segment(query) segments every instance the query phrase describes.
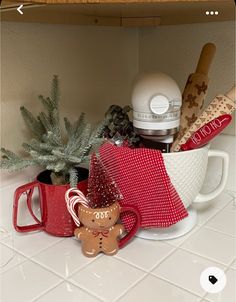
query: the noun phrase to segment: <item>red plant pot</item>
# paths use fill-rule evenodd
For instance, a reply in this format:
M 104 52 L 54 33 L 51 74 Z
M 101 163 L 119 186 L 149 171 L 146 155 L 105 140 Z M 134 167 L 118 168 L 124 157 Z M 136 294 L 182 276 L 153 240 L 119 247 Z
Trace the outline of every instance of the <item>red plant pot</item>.
M 51 184 L 50 171 L 42 171 L 37 177 L 35 181 L 24 185 L 16 189 L 14 197 L 13 214 L 13 224 L 16 231 L 21 232 L 27 232 L 39 230 L 43 230 L 52 235 L 57 236 L 73 236 L 76 226 L 66 207 L 65 196 L 66 191 L 70 188 L 69 184 L 63 185 L 55 185 Z M 26 201 L 28 209 L 31 215 L 36 222 L 36 224 L 23 226 L 18 226 L 18 210 L 20 197 L 25 192 L 27 196 Z M 78 168 L 79 181 L 77 187 L 79 189 L 86 195 L 87 191 L 87 186 L 88 170 L 84 168 Z M 36 187 L 38 188 L 39 192 L 41 219 L 38 219 L 34 213 L 32 207 L 32 198 L 33 192 Z

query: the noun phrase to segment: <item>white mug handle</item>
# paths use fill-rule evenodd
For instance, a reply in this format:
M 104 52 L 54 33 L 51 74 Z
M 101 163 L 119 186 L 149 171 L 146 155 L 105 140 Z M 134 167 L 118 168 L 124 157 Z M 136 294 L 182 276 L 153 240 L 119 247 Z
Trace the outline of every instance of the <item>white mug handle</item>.
M 218 157 L 222 158 L 223 162 L 222 163 L 222 174 L 221 179 L 219 184 L 214 190 L 210 192 L 205 194 L 201 193 L 199 193 L 194 201 L 196 203 L 200 203 L 214 199 L 217 196 L 222 192 L 225 187 L 227 181 L 229 166 L 229 156 L 226 152 L 217 150 L 211 150 L 211 148 L 208 152 L 208 157 Z

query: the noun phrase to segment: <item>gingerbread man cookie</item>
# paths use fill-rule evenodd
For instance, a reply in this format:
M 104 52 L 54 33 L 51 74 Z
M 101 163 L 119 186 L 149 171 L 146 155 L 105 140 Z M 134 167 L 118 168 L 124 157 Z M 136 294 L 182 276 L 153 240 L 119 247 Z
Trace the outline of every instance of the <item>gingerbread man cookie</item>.
M 86 257 L 95 257 L 98 253 L 102 252 L 108 255 L 113 255 L 117 253 L 119 248 L 118 244 L 119 242 L 119 237 L 124 233 L 124 227 L 120 224 L 116 224 L 119 218 L 120 212 L 120 206 L 118 202 L 114 202 L 111 206 L 102 208 L 91 208 L 81 205 L 78 208 L 78 217 L 83 226 L 75 229 L 74 235 L 81 241 L 82 245 L 82 251 Z

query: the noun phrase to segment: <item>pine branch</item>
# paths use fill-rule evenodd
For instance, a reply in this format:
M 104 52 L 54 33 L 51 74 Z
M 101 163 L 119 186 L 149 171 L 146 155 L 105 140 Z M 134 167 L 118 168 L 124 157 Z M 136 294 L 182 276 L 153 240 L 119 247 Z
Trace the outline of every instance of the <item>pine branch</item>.
M 83 162 L 89 160 L 91 150 L 95 149 L 103 142 L 102 138 L 105 126 L 107 123 L 106 119 L 93 129 L 91 125 L 86 122 L 84 113 L 83 112 L 73 124 L 66 118 L 64 118 L 64 124 L 67 135 L 67 140 L 65 143 L 62 138 L 62 130 L 60 125 L 59 102 L 59 88 L 58 77 L 54 76 L 52 81 L 51 96 L 46 98 L 40 94 L 39 98 L 45 111 L 40 112 L 36 117 L 24 107 L 21 107 L 21 114 L 29 130 L 33 133 L 34 137 L 30 142 L 21 144 L 25 151 L 29 154 L 29 158 L 21 158 L 11 151 L 4 149 L 1 150 L 3 157 L 1 163 L 1 167 L 10 170 L 16 170 L 21 169 L 30 165 L 40 165 L 51 171 L 55 178 L 56 183 L 63 181 L 64 184 L 70 179 L 71 186 L 76 187 L 78 179 L 76 168 Z
M 39 120 L 44 127 L 45 129 L 45 131 L 51 131 L 52 129 L 52 128 L 51 124 L 50 119 L 44 112 L 40 112 L 39 116 L 38 117 Z
M 76 169 L 75 168 L 71 168 L 69 171 L 70 185 L 72 188 L 77 188 L 78 178 L 78 173 Z
M 42 95 L 39 95 L 39 99 L 47 112 L 49 112 L 53 110 L 53 107 L 51 103 L 51 100 L 48 98 L 45 99 Z
M 59 161 L 55 166 L 55 171 L 57 172 L 64 171 L 62 170 L 66 171 L 66 162 L 64 161 Z
M 79 118 L 75 123 L 73 129 L 74 127 L 74 138 L 78 138 L 82 133 L 84 128 L 85 128 L 86 124 L 85 117 L 85 113 L 81 113 L 80 117 Z
M 64 123 L 67 134 L 69 138 L 70 138 L 72 131 L 72 126 L 69 120 L 65 117 L 64 118 Z
M 71 163 L 78 164 L 82 161 L 81 160 L 79 157 L 74 156 L 70 154 L 64 154 L 64 153 L 57 150 L 53 150 L 52 153 L 54 155 L 59 159 L 61 159 Z
M 91 147 L 89 143 L 89 141 L 91 134 L 91 125 L 89 124 L 87 124 L 84 129 L 84 130 L 81 135 L 77 142 L 74 142 L 74 145 L 71 146 L 71 152 L 75 153 L 78 157 L 82 157 L 89 152 L 89 151 Z
M 48 132 L 48 133 L 43 136 L 44 143 L 46 143 L 50 144 L 55 147 L 56 146 L 61 146 L 61 141 L 59 140 L 57 135 L 51 131 Z
M 54 109 L 52 113 L 52 131 L 57 138 L 60 143 L 62 142 L 62 138 L 60 124 L 59 114 L 57 109 Z
M 53 105 L 54 103 L 54 108 L 57 108 L 58 107 L 59 99 L 59 85 L 58 76 L 56 75 L 54 75 L 53 78 L 51 92 L 51 98 Z
M 85 129 L 86 128 L 85 115 L 86 114 L 82 113 L 81 114 L 78 120 L 72 126 L 68 120 L 64 121 L 68 124 L 66 125 L 68 128 L 68 139 L 67 146 L 65 151 L 68 152 L 73 153 L 75 149 L 76 150 L 78 145 L 80 144 L 83 139 L 81 136 Z
M 92 145 L 98 138 L 102 138 L 103 136 L 104 130 L 107 125 L 107 121 L 106 119 L 104 120 L 99 123 L 98 124 L 93 131 L 91 135 L 90 142 Z
M 1 169 L 5 169 L 9 171 L 10 172 L 21 170 L 29 166 L 35 165 L 37 164 L 34 160 L 30 159 L 2 159 L 0 162 L 0 167 Z
M 38 162 L 45 165 L 45 163 L 49 163 L 58 162 L 58 160 L 57 156 L 53 155 L 39 155 L 38 158 Z
M 23 105 L 20 109 L 22 116 L 26 125 L 29 129 L 36 137 L 41 138 L 44 133 L 45 133 L 45 129 L 44 128 L 38 119 L 34 117 L 32 113 L 27 110 Z
M 19 156 L 18 156 L 13 152 L 7 149 L 3 148 L 0 149 L 0 150 L 3 155 L 3 158 L 9 159 L 16 160 L 20 159 Z

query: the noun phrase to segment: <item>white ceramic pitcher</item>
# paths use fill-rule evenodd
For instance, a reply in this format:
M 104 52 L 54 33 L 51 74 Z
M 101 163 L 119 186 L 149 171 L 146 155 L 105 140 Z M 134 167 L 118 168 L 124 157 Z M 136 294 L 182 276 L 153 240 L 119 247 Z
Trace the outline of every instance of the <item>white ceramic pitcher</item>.
M 208 201 L 213 199 L 221 193 L 226 185 L 229 167 L 229 157 L 227 153 L 219 150 L 213 150 L 209 149 L 209 144 L 201 148 L 193 150 L 181 152 L 163 153 L 164 160 L 167 171 L 173 185 L 178 193 L 186 208 L 193 202 L 203 202 Z M 206 174 L 208 162 L 208 157 L 220 157 L 223 161 L 222 166 L 222 170 L 221 181 L 214 190 L 207 194 L 199 193 L 203 185 Z

